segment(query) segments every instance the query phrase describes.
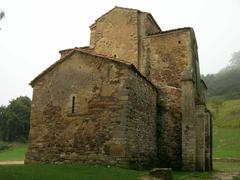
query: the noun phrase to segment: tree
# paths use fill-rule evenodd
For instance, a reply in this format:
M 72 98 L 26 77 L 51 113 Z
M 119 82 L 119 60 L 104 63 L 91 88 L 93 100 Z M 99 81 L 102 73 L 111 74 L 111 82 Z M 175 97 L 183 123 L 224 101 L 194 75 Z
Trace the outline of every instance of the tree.
M 0 11 L 0 22 L 5 16 L 5 12 L 1 10 Z M 0 29 L 1 31 L 1 27 Z
M 231 99 L 240 98 L 240 83 L 239 79 L 240 75 L 240 51 L 233 53 L 232 57 L 229 62 L 229 65 L 216 74 L 212 74 L 204 76 L 202 76 L 203 81 L 204 80 L 208 87 L 208 97 L 217 96 L 223 96 L 226 98 Z
M 13 99 L 7 107 L 2 106 L 0 109 L 0 126 L 1 124 L 0 132 L 2 140 L 7 141 L 25 141 L 28 139 L 29 127 L 30 127 L 29 122 L 30 116 L 31 100 L 26 96 L 20 96 L 19 98 Z
M 232 58 L 230 60 L 230 66 L 233 68 L 239 67 L 240 65 L 240 51 L 233 53 Z
M 1 10 L 0 13 L 0 20 L 5 17 L 5 15 L 4 11 Z
M 5 139 L 4 135 L 6 134 L 6 128 L 5 130 L 7 120 L 6 119 L 6 107 L 4 106 L 0 106 L 0 139 Z

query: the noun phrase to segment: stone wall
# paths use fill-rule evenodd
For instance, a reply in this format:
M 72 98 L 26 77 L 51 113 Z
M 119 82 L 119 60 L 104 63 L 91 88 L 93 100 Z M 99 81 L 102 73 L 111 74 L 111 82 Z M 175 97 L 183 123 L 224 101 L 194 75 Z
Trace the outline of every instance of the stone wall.
M 145 67 L 146 65 L 144 61 L 143 62 L 144 46 L 144 38 L 149 34 L 162 32 L 160 28 L 155 22 L 151 15 L 148 13 L 139 12 L 138 15 L 138 62 L 137 67 L 139 71 L 140 71 L 145 68 L 148 70 L 149 70 L 149 66 L 147 67 Z M 146 73 L 145 75 L 144 73 L 145 77 L 147 77 Z
M 29 150 L 27 156 L 27 161 L 35 161 L 56 163 L 59 162 L 70 162 L 90 160 L 100 160 L 104 161 L 103 156 L 107 154 L 112 154 L 111 149 L 113 142 L 109 143 L 114 137 L 114 130 L 118 128 L 118 124 L 125 116 L 123 107 L 125 102 L 120 100 L 122 86 L 124 83 L 124 76 L 118 74 L 122 72 L 118 67 L 105 63 L 101 60 L 97 61 L 86 55 L 76 55 L 76 54 L 57 66 L 50 72 L 46 74 L 34 85 L 32 111 L 31 116 L 31 126 Z M 73 102 L 73 98 L 75 98 L 74 113 L 72 106 Z M 122 136 L 122 139 L 127 138 Z
M 205 125 L 205 170 L 207 171 L 211 171 L 213 170 L 212 157 L 212 137 L 213 139 L 212 132 L 212 116 L 209 110 L 205 109 L 205 116 L 207 117 Z
M 162 167 L 172 167 L 178 170 L 182 165 L 182 118 L 186 118 L 181 111 L 186 111 L 182 102 L 183 93 L 187 93 L 191 90 L 186 89 L 188 92 L 182 92 L 186 90 L 182 88 L 181 80 L 186 73 L 194 74 L 192 65 L 193 61 L 191 50 L 191 45 L 192 38 L 191 33 L 191 29 L 188 28 L 179 30 L 159 33 L 155 35 L 149 35 L 144 40 L 143 55 L 142 59 L 145 65 L 146 66 L 142 66 L 141 71 L 155 86 L 159 88 L 160 93 L 159 106 L 158 105 L 159 112 L 158 121 L 159 125 L 158 129 L 159 129 L 158 145 L 160 162 Z M 195 99 L 195 88 L 191 86 L 192 96 Z M 191 122 L 194 118 L 194 109 L 189 110 L 189 111 L 193 110 L 192 117 L 187 121 Z M 194 108 L 194 102 L 191 108 Z M 192 101 L 191 97 L 188 98 Z M 187 118 L 189 118 L 188 113 Z
M 184 170 L 188 170 L 195 171 L 196 167 L 196 119 L 195 112 L 196 114 L 195 107 L 195 93 L 194 84 L 192 80 L 190 79 L 183 79 L 182 82 L 182 102 L 181 106 L 182 110 L 182 169 Z
M 205 123 L 207 123 L 208 118 L 206 113 L 205 110 L 205 106 L 203 105 L 196 105 L 196 170 L 201 171 L 205 171 L 205 153 L 206 149 L 205 138 L 206 127 Z
M 187 67 L 191 67 L 192 62 L 190 48 L 191 37 L 189 31 L 191 30 L 185 29 L 187 30 L 182 30 L 171 32 L 165 32 L 155 35 L 147 36 L 144 40 L 143 63 L 146 66 L 142 66 L 141 72 L 145 75 L 148 70 L 149 72 L 149 77 L 155 86 L 171 86 L 175 87 L 180 88 L 181 80 L 183 74 L 187 69 Z
M 139 77 L 135 74 L 130 74 L 127 84 L 128 93 L 129 97 L 127 105 L 127 117 L 126 121 L 128 122 L 127 130 L 126 134 L 128 143 L 130 148 L 129 151 L 130 155 L 133 159 L 132 163 L 139 166 L 143 165 L 148 167 L 153 167 L 157 162 L 157 147 L 156 122 L 157 112 L 156 108 L 157 96 L 157 91 L 155 87 L 145 80 Z
M 176 169 L 180 169 L 181 167 L 181 120 L 182 116 L 181 111 L 181 95 L 182 91 L 178 88 L 168 86 L 164 86 L 166 87 L 159 88 L 158 104 L 157 108 L 158 112 L 157 122 L 157 126 L 158 134 L 157 132 L 158 144 L 158 157 L 160 161 L 160 167 L 170 167 Z
M 76 162 L 87 163 L 115 164 L 127 166 L 140 160 L 149 161 L 150 157 L 156 150 L 155 136 L 154 132 L 156 115 L 153 107 L 156 105 L 156 91 L 150 83 L 135 73 L 131 66 L 106 60 L 102 58 L 76 52 L 43 76 L 35 82 L 34 86 L 31 119 L 31 127 L 29 139 L 29 146 L 25 162 L 28 163 L 40 162 L 59 163 L 72 163 Z M 148 106 L 152 108 L 130 118 L 131 114 L 128 110 L 131 106 L 140 111 L 143 107 Z M 133 104 L 130 97 L 133 94 L 138 94 L 140 99 L 145 99 L 144 104 Z M 146 155 L 144 160 L 139 156 L 135 156 L 136 143 L 139 143 L 138 148 L 142 149 L 140 152 Z M 135 84 L 129 83 L 129 80 L 134 77 Z M 144 138 L 139 140 L 138 137 Z M 151 133 L 147 132 L 151 130 Z M 145 100 L 149 99 L 152 101 Z M 136 83 L 141 82 L 141 84 Z
M 139 70 L 142 64 L 141 60 L 142 54 L 142 39 L 148 34 L 157 33 L 161 32 L 161 30 L 151 15 L 148 13 L 133 9 L 128 9 L 117 7 L 108 12 L 104 15 L 97 19 L 95 23 L 90 26 L 91 32 L 90 44 L 90 48 L 93 48 L 96 53 L 99 54 L 105 55 L 109 57 L 116 57 L 123 60 L 134 64 Z
M 91 27 L 91 34 L 90 47 L 94 48 L 95 53 L 105 55 L 109 57 L 115 57 L 133 63 L 137 68 L 138 50 L 138 34 L 137 30 L 138 26 L 138 15 L 137 10 L 131 10 L 131 11 L 124 9 L 115 8 L 109 12 L 98 19 L 96 21 Z

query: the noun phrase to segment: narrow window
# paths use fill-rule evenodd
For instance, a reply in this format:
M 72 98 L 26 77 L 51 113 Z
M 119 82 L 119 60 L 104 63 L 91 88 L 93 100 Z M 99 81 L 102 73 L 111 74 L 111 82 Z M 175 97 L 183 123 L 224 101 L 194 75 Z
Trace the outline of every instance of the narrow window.
M 75 111 L 75 96 L 73 96 L 72 99 L 72 113 L 76 112 Z

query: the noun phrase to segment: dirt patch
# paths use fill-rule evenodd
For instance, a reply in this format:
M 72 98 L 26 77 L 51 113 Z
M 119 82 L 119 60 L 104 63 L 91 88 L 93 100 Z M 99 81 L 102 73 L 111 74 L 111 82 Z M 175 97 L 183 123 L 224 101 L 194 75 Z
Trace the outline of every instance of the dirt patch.
M 0 165 L 13 165 L 20 164 L 24 164 L 24 161 L 0 161 Z
M 195 175 L 191 176 L 190 174 L 186 176 L 181 177 L 180 179 L 187 180 L 193 180 L 204 179 L 208 180 L 206 179 L 215 180 L 240 180 L 240 172 L 214 172 L 212 176 L 207 178 L 197 177 Z M 143 176 L 138 179 L 140 180 L 158 180 L 158 179 L 151 176 Z
M 214 161 L 225 162 L 240 162 L 240 158 L 230 158 L 226 157 L 224 158 L 213 158 Z
M 160 180 L 156 178 L 151 176 L 142 176 L 142 178 L 141 176 L 139 180 Z
M 233 180 L 235 178 L 240 179 L 240 172 L 216 172 L 218 173 L 214 173 L 214 176 L 213 174 L 212 179 L 221 180 Z

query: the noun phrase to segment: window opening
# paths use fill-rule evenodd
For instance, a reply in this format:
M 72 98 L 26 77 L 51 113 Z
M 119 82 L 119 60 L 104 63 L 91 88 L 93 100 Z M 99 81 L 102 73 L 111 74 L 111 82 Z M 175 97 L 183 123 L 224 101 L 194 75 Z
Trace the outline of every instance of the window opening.
M 73 96 L 72 99 L 72 113 L 76 112 L 75 111 L 75 96 Z

